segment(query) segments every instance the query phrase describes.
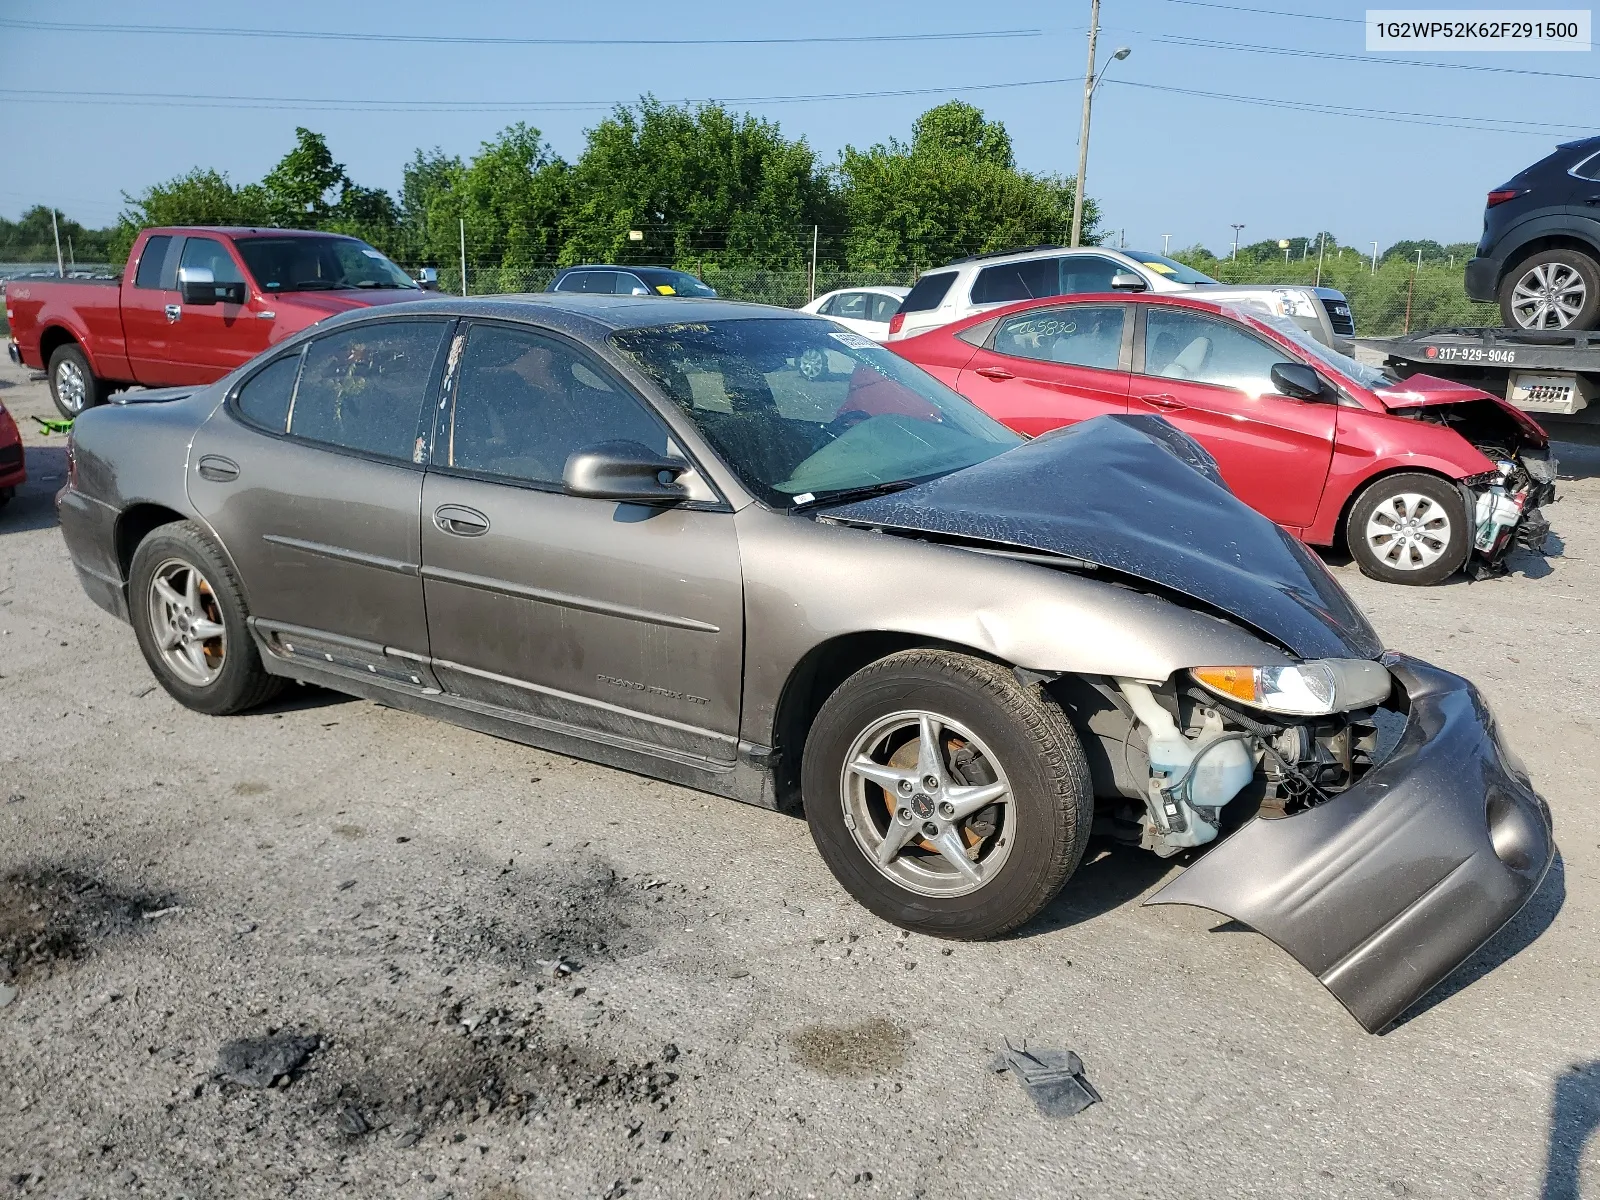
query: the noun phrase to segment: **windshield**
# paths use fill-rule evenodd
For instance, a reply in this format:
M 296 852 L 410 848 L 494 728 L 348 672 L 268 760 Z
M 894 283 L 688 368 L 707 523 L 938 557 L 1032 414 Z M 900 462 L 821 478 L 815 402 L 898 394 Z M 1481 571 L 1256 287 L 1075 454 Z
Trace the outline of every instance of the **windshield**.
M 262 292 L 275 293 L 297 291 L 389 288 L 416 289 L 418 285 L 378 250 L 356 239 L 339 237 L 264 237 L 236 239 L 236 246 Z
M 1338 372 L 1363 387 L 1370 389 L 1390 386 L 1396 379 L 1382 368 L 1362 363 L 1319 342 L 1291 319 L 1267 312 L 1253 305 L 1245 304 L 1230 304 L 1225 306 L 1271 328 L 1296 345 L 1303 353 Z
M 1218 281 L 1182 263 L 1162 255 L 1128 250 L 1119 251 L 1151 270 L 1175 283 L 1186 285 L 1197 285 L 1218 284 Z
M 823 319 L 779 318 L 685 323 L 616 332 L 612 344 L 637 363 L 695 424 L 752 493 L 779 509 L 820 502 L 835 494 L 921 481 L 958 470 L 999 454 L 1023 440 L 920 369 L 873 342 Z
M 675 270 L 656 268 L 639 268 L 634 270 L 657 294 L 712 298 L 717 296 L 716 291 L 691 274 Z

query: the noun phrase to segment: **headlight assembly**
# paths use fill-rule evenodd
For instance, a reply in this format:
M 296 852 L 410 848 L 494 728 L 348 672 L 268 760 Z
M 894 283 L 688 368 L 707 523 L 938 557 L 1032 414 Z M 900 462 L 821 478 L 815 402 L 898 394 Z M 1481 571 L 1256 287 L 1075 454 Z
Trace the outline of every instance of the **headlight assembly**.
M 1273 712 L 1301 716 L 1323 715 L 1369 707 L 1383 702 L 1389 695 L 1393 683 L 1387 669 L 1378 663 L 1363 660 L 1321 659 L 1285 666 L 1213 666 L 1193 668 L 1189 673 L 1196 681 L 1214 693 L 1249 706 Z
M 1315 303 L 1312 298 L 1301 293 L 1280 289 L 1273 292 L 1279 315 L 1291 317 L 1313 317 L 1317 315 Z

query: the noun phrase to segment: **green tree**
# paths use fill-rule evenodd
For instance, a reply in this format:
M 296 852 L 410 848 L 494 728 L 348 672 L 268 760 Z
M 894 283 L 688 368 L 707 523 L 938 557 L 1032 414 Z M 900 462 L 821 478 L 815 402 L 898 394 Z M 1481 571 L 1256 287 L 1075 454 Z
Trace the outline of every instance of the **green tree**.
M 847 146 L 836 168 L 846 228 L 843 240 L 847 262 L 852 270 L 914 270 L 964 255 L 1065 240 L 1070 229 L 1074 190 L 1073 181 L 1021 171 L 1014 164 L 1010 139 L 1002 123 L 986 121 L 980 110 L 961 102 L 952 102 L 925 112 L 916 122 L 909 146 L 894 140 L 862 150 Z M 1091 200 L 1085 203 L 1084 241 L 1095 242 L 1099 208 Z
M 428 152 L 418 149 L 413 158 L 404 168 L 398 206 L 400 227 L 398 253 L 409 261 L 429 261 L 436 266 L 440 263 L 430 249 L 432 241 L 429 224 L 429 212 L 436 198 L 451 192 L 464 167 L 459 156 L 447 155 L 439 146 Z
M 111 245 L 112 261 L 123 263 L 139 231 L 150 226 L 181 225 L 270 225 L 268 194 L 260 184 L 233 185 L 225 174 L 210 169 L 196 168 L 186 174 L 148 188 L 138 196 L 122 194 L 126 207 L 121 216 Z
M 295 145 L 261 181 L 268 200 L 269 214 L 273 225 L 289 228 L 319 228 L 334 216 L 336 197 L 351 184 L 342 164 L 335 162 L 323 135 L 297 126 Z
M 636 107 L 620 107 L 588 133 L 586 149 L 571 169 L 572 204 L 562 250 L 562 262 L 593 260 L 666 262 L 694 270 L 702 260 L 728 267 L 799 268 L 808 259 L 812 225 L 833 224 L 828 184 L 806 142 L 788 140 L 776 124 L 712 104 L 692 108 L 666 105 L 647 95 Z M 642 242 L 629 240 L 630 229 L 644 233 Z
M 43 205 L 34 205 L 13 222 L 0 217 L 0 261 L 56 263 L 56 232 L 58 228 L 63 258 L 68 261 L 94 263 L 107 261 L 110 244 L 116 229 L 91 229 L 63 214 L 56 214 L 56 228 L 52 227 L 53 210 Z

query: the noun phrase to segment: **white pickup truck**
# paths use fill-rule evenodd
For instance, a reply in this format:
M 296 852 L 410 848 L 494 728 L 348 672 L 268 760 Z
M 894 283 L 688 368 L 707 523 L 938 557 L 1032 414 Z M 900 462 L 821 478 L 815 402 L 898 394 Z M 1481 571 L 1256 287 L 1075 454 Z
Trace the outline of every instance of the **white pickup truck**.
M 1319 341 L 1344 354 L 1353 352 L 1354 320 L 1347 298 L 1335 289 L 1300 285 L 1224 284 L 1166 256 L 1104 247 L 1038 247 L 961 259 L 921 275 L 890 323 L 889 341 L 909 337 L 981 311 L 1022 300 L 1060 295 L 1130 291 L 1203 294 L 1206 299 L 1252 306 L 1293 321 Z

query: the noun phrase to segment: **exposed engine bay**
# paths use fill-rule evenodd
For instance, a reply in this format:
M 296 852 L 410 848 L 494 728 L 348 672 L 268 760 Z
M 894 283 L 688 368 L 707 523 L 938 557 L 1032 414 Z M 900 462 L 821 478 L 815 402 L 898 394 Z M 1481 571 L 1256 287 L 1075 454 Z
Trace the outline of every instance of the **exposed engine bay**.
M 1380 758 L 1379 707 L 1292 719 L 1259 711 L 1246 712 L 1192 683 L 1155 685 L 1133 680 L 1061 678 L 1050 684 L 1050 691 L 1068 710 L 1084 737 L 1097 797 L 1095 833 L 1166 857 L 1214 841 L 1253 818 L 1276 819 L 1295 815 L 1324 803 L 1356 784 Z
M 1513 546 L 1519 545 L 1535 553 L 1542 553 L 1550 526 L 1540 509 L 1556 500 L 1557 460 L 1550 454 L 1548 443 L 1537 443 L 1528 437 L 1504 408 L 1491 399 L 1396 411 L 1400 415 L 1445 426 L 1461 435 L 1496 465 L 1493 471 L 1461 481 L 1465 501 L 1474 526 L 1473 555 L 1466 570 L 1476 578 L 1504 572 L 1504 558 Z

